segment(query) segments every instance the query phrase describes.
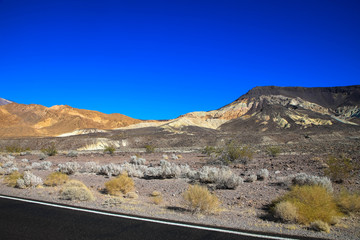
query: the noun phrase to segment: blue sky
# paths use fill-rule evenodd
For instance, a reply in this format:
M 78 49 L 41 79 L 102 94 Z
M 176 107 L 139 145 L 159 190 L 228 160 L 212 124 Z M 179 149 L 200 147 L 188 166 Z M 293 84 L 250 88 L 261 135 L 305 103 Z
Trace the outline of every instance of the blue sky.
M 205 111 L 217 109 L 233 101 L 255 86 L 275 85 L 280 86 L 301 86 L 308 87 L 353 85 L 360 84 L 360 2 L 342 0 L 264 0 L 225 0 L 211 1 L 183 0 L 145 1 L 131 0 L 127 1 L 61 0 L 0 0 L 0 97 L 24 104 L 34 103 L 49 106 L 65 104 L 73 107 L 100 111 L 106 113 L 120 113 L 139 119 L 169 119 L 193 111 Z

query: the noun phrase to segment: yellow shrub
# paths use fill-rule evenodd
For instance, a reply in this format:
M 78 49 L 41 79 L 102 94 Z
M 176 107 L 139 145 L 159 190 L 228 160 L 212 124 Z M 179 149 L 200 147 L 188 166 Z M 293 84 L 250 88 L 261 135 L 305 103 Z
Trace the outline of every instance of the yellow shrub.
M 296 222 L 298 215 L 296 207 L 291 203 L 287 201 L 283 201 L 277 204 L 276 205 L 274 209 L 274 215 L 276 218 L 280 219 L 285 222 Z
M 351 193 L 343 189 L 337 198 L 337 203 L 341 211 L 347 214 L 352 213 L 360 212 L 360 195 L 356 193 Z
M 204 187 L 197 185 L 192 186 L 190 185 L 188 189 L 184 194 L 183 197 L 187 204 L 189 209 L 194 213 L 195 212 L 210 213 L 219 210 L 220 201 L 219 200 L 216 195 L 210 193 L 206 187 Z
M 18 179 L 21 178 L 23 178 L 23 174 L 21 174 L 17 171 L 15 171 L 10 174 L 4 177 L 4 182 L 10 187 L 15 187 Z
M 60 193 L 61 197 L 61 199 L 69 200 L 73 200 L 86 201 L 94 200 L 94 197 L 90 190 L 81 182 L 77 180 L 71 180 L 64 185 Z
M 114 195 L 125 194 L 133 190 L 134 188 L 134 182 L 126 173 L 106 182 L 105 185 L 106 190 L 109 194 Z
M 44 185 L 49 186 L 58 186 L 63 184 L 67 182 L 69 179 L 68 175 L 65 174 L 60 172 L 54 172 L 50 174 L 49 174 L 44 182 Z
M 296 207 L 298 215 L 297 218 L 297 222 L 304 224 L 308 224 L 315 221 L 320 220 L 326 223 L 331 223 L 333 217 L 342 215 L 339 211 L 335 201 L 331 193 L 330 193 L 324 188 L 320 186 L 315 185 L 313 186 L 294 186 L 289 193 L 277 200 L 277 202 L 285 201 L 289 202 Z

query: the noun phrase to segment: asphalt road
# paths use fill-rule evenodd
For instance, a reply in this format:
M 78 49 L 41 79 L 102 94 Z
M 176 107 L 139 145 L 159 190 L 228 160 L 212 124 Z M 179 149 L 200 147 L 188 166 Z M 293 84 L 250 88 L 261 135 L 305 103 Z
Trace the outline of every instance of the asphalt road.
M 58 240 L 74 239 L 78 240 L 85 239 L 95 239 L 112 240 L 110 239 L 124 240 L 128 239 L 135 240 L 139 239 L 144 240 L 175 240 L 179 239 L 187 240 L 196 239 L 213 240 L 217 239 L 226 240 L 251 240 L 266 239 L 263 237 L 253 237 L 238 235 L 215 231 L 210 231 L 150 222 L 123 218 L 79 211 L 48 206 L 14 200 L 0 198 L 0 240 L 15 239 L 22 239 L 26 240 L 30 239 L 39 240 L 43 239 L 50 240 Z

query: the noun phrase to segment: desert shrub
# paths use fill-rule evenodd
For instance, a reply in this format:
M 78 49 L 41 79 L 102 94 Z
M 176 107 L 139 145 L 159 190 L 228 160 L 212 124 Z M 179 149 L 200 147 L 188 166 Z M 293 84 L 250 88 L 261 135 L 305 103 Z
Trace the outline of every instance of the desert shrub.
M 202 152 L 200 153 L 205 154 L 209 156 L 212 154 L 217 152 L 217 149 L 215 147 L 211 146 L 206 146 L 202 151 Z
M 159 196 L 162 194 L 158 191 L 153 191 L 150 195 L 153 197 Z
M 81 166 L 76 162 L 67 162 L 63 164 L 58 164 L 58 170 L 59 172 L 64 173 L 70 175 L 75 173 L 78 172 Z
M 38 156 L 39 160 L 44 160 L 49 156 L 43 153 L 40 153 Z
M 68 175 L 65 174 L 60 172 L 54 172 L 50 174 L 49 174 L 44 182 L 44 185 L 49 186 L 57 186 L 62 185 L 68 181 L 69 179 Z
M 163 154 L 162 158 L 165 160 L 168 160 L 168 155 L 164 154 Z
M 6 152 L 11 153 L 19 153 L 23 152 L 30 151 L 30 148 L 24 148 L 17 145 L 10 145 L 5 147 Z
M 76 151 L 69 151 L 66 156 L 69 157 L 73 158 L 78 156 L 78 152 Z
M 4 175 L 5 173 L 5 169 L 3 169 L 0 165 L 0 175 Z
M 46 148 L 43 148 L 41 151 L 45 154 L 49 156 L 54 156 L 58 153 L 56 147 L 54 143 L 51 144 L 51 145 Z
M 116 149 L 114 146 L 108 146 L 104 148 L 104 153 L 108 154 L 113 155 Z
M 245 180 L 245 182 L 255 182 L 257 179 L 257 175 L 253 174 L 249 175 Z
M 15 166 L 11 166 L 13 167 L 10 167 L 6 169 L 5 170 L 5 175 L 8 175 L 14 173 L 12 172 L 16 172 L 20 170 Z
M 351 160 L 351 159 L 345 156 L 345 155 L 341 155 L 337 157 L 333 156 L 329 156 L 328 160 L 326 162 L 328 166 L 328 168 L 324 171 L 326 176 L 330 177 L 333 181 L 340 183 L 352 176 L 351 175 L 354 168 L 354 165 Z
M 8 168 L 15 167 L 16 166 L 14 162 L 10 160 L 11 161 L 8 161 L 3 164 L 2 165 L 3 168 Z
M 172 154 L 171 158 L 173 159 L 171 160 L 178 160 L 179 158 L 176 154 Z
M 143 158 L 139 158 L 136 156 L 131 156 L 131 158 L 130 163 L 138 165 L 145 165 L 146 161 L 147 160 Z
M 134 189 L 134 182 L 127 174 L 123 174 L 119 176 L 106 182 L 105 184 L 105 188 L 108 193 L 112 195 L 126 194 Z
M 280 147 L 276 146 L 271 146 L 267 148 L 266 151 L 267 152 L 269 156 L 273 157 L 277 157 L 280 153 L 281 151 Z
M 330 231 L 330 227 L 329 224 L 320 220 L 316 220 L 318 221 L 315 221 L 310 224 L 310 228 L 314 230 L 315 231 L 323 231 L 327 233 L 331 232 Z
M 222 152 L 219 154 L 219 159 L 223 162 L 227 164 L 229 164 L 235 162 L 241 162 L 245 164 L 252 160 L 253 158 L 254 152 L 247 146 L 242 146 L 237 144 L 233 141 L 229 143 L 221 150 L 217 150 L 218 152 Z
M 333 189 L 332 184 L 329 178 L 325 177 L 321 177 L 305 174 L 307 173 L 301 173 L 294 175 L 292 179 L 292 184 L 301 186 L 306 185 L 312 186 L 316 185 L 324 187 L 328 192 L 333 192 Z
M 269 171 L 266 169 L 261 169 L 257 174 L 257 179 L 263 181 L 263 180 L 267 180 L 269 177 Z
M 27 159 L 22 159 L 21 162 L 24 163 L 29 163 L 29 160 Z
M 351 193 L 348 191 L 343 189 L 340 193 L 336 198 L 336 201 L 339 208 L 342 212 L 346 214 L 355 213 L 359 213 L 360 211 L 360 194 L 356 193 Z
M 243 179 L 240 177 L 236 175 L 227 167 L 217 168 L 213 167 L 203 166 L 199 172 L 199 178 L 200 182 L 207 183 L 215 183 L 217 188 L 222 189 L 235 189 L 239 184 L 243 183 Z
M 341 215 L 338 209 L 335 201 L 331 193 L 328 192 L 324 187 L 316 185 L 311 186 L 305 185 L 303 186 L 294 186 L 290 192 L 281 197 L 276 201 L 274 203 L 275 206 L 280 202 L 286 201 L 292 204 L 297 210 L 297 222 L 303 224 L 308 224 L 317 220 L 320 220 L 327 223 L 330 223 L 333 217 Z
M 147 153 L 154 153 L 155 151 L 155 149 L 156 147 L 152 145 L 148 144 L 144 146 Z
M 197 185 L 190 185 L 188 189 L 184 194 L 183 196 L 190 211 L 194 213 L 198 212 L 205 213 L 211 213 L 217 211 L 219 208 L 220 202 L 216 195 L 210 193 L 208 189 L 204 187 Z
M 22 177 L 17 179 L 16 183 L 16 187 L 20 188 L 35 187 L 39 185 L 42 185 L 43 183 L 42 179 L 40 177 L 36 176 L 29 171 L 25 171 Z
M 109 164 L 107 164 L 100 167 L 98 174 L 102 175 L 106 175 L 110 177 L 111 176 L 115 176 L 119 175 L 123 171 L 120 165 L 111 163 Z
M 275 205 L 275 206 L 273 210 L 274 217 L 279 219 L 284 222 L 288 222 L 292 223 L 296 222 L 297 216 L 298 215 L 296 207 L 291 203 L 287 201 L 282 201 Z
M 6 185 L 7 184 L 10 187 L 15 187 L 18 179 L 20 178 L 24 178 L 22 177 L 24 176 L 17 171 L 15 171 L 10 174 L 4 177 L 4 181 Z
M 93 162 L 86 162 L 82 168 L 81 170 L 82 172 L 91 173 L 97 173 L 99 172 L 101 167 L 97 163 Z
M 126 193 L 124 197 L 126 198 L 133 199 L 137 199 L 139 197 L 137 193 L 133 192 L 129 192 L 127 193 Z
M 94 200 L 94 197 L 90 190 L 87 188 L 85 184 L 77 180 L 71 180 L 64 185 L 60 193 L 60 199 L 69 200 L 89 201 Z
M 183 172 L 181 167 L 173 163 L 171 163 L 165 160 L 161 160 L 160 162 L 160 166 L 158 167 L 149 167 L 146 169 L 145 176 L 147 178 L 158 178 L 162 179 L 169 178 L 176 178 L 181 176 Z
M 45 170 L 49 170 L 51 168 L 52 164 L 50 161 L 45 161 L 41 162 L 33 162 L 31 166 L 33 168 L 31 169 Z
M 160 192 L 156 191 L 153 191 L 151 194 L 151 199 L 154 204 L 158 205 L 162 203 L 163 199 L 163 198 Z

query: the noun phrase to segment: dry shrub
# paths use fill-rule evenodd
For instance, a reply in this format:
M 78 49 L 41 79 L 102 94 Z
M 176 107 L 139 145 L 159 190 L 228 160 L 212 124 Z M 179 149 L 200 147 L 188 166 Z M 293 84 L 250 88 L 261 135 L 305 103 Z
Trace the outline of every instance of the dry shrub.
M 330 227 L 328 223 L 318 220 L 316 221 L 315 221 L 310 224 L 310 228 L 316 231 L 323 231 L 327 233 L 331 232 L 330 231 Z
M 85 186 L 85 184 L 77 180 L 71 180 L 64 185 L 61 191 L 61 199 L 70 200 L 89 201 L 94 200 L 94 197 L 90 190 Z
M 190 185 L 188 189 L 184 194 L 183 196 L 188 206 L 188 207 L 193 213 L 197 212 L 206 213 L 211 213 L 219 210 L 220 201 L 219 200 L 216 195 L 210 193 L 208 189 L 204 187 L 197 185 L 192 186 Z
M 160 192 L 158 191 L 154 191 L 150 194 L 151 196 L 152 202 L 157 205 L 161 204 L 163 202 L 163 198 Z
M 342 190 L 336 200 L 339 207 L 342 212 L 346 214 L 355 213 L 359 213 L 360 211 L 360 195 L 357 193 L 350 193 L 350 192 L 346 190 Z
M 50 174 L 49 174 L 44 182 L 44 185 L 49 186 L 57 186 L 62 185 L 68 181 L 69 179 L 68 175 L 60 172 L 54 172 Z
M 106 182 L 105 185 L 106 190 L 109 194 L 114 195 L 125 194 L 133 190 L 134 188 L 134 180 L 133 182 L 132 178 L 128 177 L 127 173 L 125 173 L 113 179 Z
M 327 223 L 331 223 L 333 217 L 340 216 L 341 214 L 331 193 L 329 193 L 325 188 L 316 185 L 312 186 L 308 186 L 294 186 L 289 193 L 277 200 L 277 203 L 284 201 L 288 201 L 296 207 L 298 215 L 297 218 L 297 222 L 303 224 L 308 224 L 315 221 L 320 220 Z
M 10 174 L 4 177 L 4 182 L 10 187 L 15 187 L 17 183 L 17 181 L 19 178 L 23 178 L 23 174 L 21 174 L 17 171 L 15 171 Z
M 296 222 L 297 217 L 298 215 L 296 207 L 291 203 L 287 201 L 283 201 L 277 204 L 276 205 L 273 210 L 274 214 L 275 217 L 283 221 L 284 222 L 288 222 L 292 223 Z

